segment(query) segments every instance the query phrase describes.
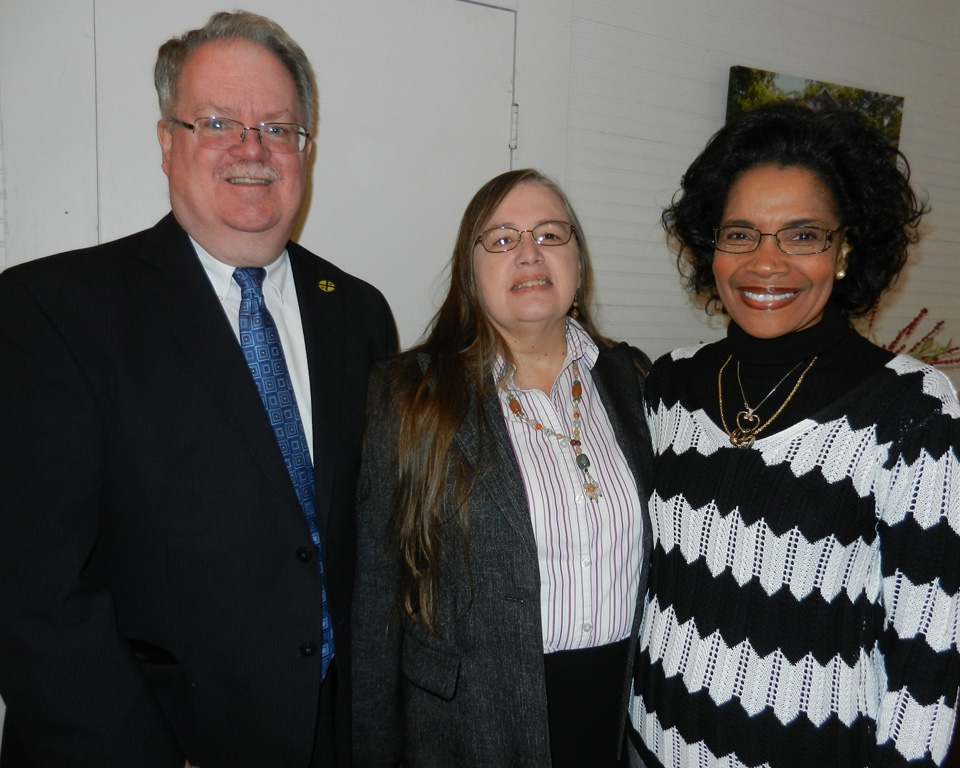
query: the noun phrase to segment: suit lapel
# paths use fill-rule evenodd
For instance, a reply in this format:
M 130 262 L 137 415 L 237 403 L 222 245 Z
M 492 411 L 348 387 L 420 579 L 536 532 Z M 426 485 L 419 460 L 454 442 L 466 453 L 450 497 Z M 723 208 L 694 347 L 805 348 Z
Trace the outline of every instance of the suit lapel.
M 255 386 L 245 363 L 234 333 L 187 236 L 170 214 L 155 227 L 145 244 L 142 257 L 157 268 L 140 279 L 144 300 L 155 305 L 155 315 L 173 337 L 183 353 L 185 362 L 210 391 L 223 412 L 223 423 L 234 428 L 259 465 L 290 503 L 300 509 L 294 490 Z
M 313 457 L 316 507 L 321 534 L 326 533 L 337 470 L 337 453 L 335 446 L 339 445 L 343 429 L 339 404 L 345 401 L 342 379 L 336 374 L 353 363 L 345 359 L 342 295 L 335 290 L 324 290 L 330 283 L 330 275 L 325 274 L 321 260 L 310 257 L 298 244 L 290 243 L 288 249 L 293 270 L 302 322 L 310 379 L 313 433 Z

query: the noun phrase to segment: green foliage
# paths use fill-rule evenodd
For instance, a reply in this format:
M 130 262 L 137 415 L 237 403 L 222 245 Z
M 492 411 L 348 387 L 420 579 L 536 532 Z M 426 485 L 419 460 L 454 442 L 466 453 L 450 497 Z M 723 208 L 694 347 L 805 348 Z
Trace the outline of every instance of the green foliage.
M 893 145 L 897 147 L 902 121 L 903 98 L 887 94 L 813 80 L 781 77 L 777 73 L 745 67 L 731 66 L 727 108 L 727 121 L 752 110 L 763 104 L 791 100 L 795 100 L 813 108 L 826 104 L 855 110 L 864 115 L 867 121 L 884 133 Z M 783 88 L 780 83 L 788 83 L 797 87 Z

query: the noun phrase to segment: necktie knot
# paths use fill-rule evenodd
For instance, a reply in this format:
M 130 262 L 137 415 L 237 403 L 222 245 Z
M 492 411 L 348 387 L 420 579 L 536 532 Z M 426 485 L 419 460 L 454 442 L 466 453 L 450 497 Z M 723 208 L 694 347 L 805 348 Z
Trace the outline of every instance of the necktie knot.
M 236 268 L 233 274 L 233 278 L 241 288 L 242 296 L 245 298 L 251 295 L 258 297 L 262 296 L 262 287 L 266 272 L 265 268 L 261 267 L 254 267 L 250 268 Z

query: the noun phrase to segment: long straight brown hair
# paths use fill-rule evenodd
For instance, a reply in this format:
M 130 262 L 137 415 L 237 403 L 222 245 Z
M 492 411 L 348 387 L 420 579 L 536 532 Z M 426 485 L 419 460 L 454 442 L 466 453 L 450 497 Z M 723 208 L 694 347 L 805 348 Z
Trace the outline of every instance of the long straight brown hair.
M 491 369 L 498 356 L 510 359 L 509 351 L 482 307 L 473 265 L 473 254 L 479 236 L 504 198 L 521 184 L 543 184 L 560 198 L 573 225 L 581 269 L 579 322 L 594 339 L 605 342 L 591 321 L 593 275 L 582 227 L 565 194 L 556 183 L 533 168 L 505 172 L 486 183 L 474 196 L 463 215 L 449 268 L 451 281 L 446 297 L 430 325 L 426 337 L 397 371 L 393 389 L 398 395 L 393 405 L 398 435 L 398 483 L 394 521 L 403 563 L 399 587 L 399 603 L 406 614 L 435 633 L 440 579 L 440 524 L 455 518 L 460 527 L 465 552 L 469 553 L 469 518 L 466 499 L 477 478 L 454 454 L 451 445 L 472 402 L 479 408 L 484 392 L 494 386 Z M 428 360 L 425 369 L 421 363 L 424 354 Z

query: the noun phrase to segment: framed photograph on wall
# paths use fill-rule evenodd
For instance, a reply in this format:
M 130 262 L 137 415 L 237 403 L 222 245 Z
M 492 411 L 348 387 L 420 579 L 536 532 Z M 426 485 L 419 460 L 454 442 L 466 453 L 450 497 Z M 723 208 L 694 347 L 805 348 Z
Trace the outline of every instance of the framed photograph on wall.
M 871 123 L 885 134 L 894 146 L 898 145 L 902 119 L 904 99 L 898 96 L 841 85 L 740 66 L 730 67 L 726 118 L 727 122 L 766 103 L 788 100 L 796 100 L 815 109 L 821 105 L 840 106 L 862 112 Z

